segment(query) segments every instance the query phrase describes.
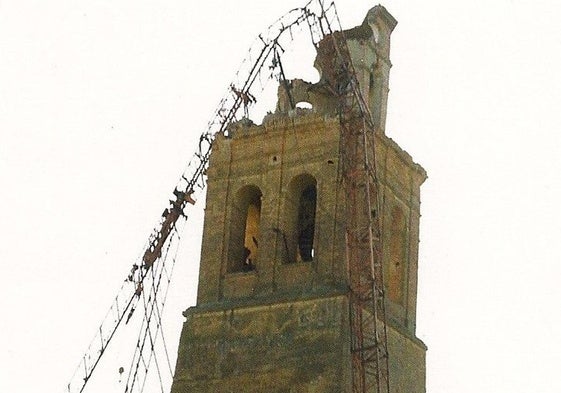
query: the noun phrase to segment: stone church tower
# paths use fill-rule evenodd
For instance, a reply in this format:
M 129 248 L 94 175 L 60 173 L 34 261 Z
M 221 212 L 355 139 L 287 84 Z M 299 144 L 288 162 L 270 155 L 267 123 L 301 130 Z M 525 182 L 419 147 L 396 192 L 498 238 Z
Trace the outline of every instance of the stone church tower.
M 219 135 L 214 143 L 208 173 L 208 185 L 197 304 L 184 313 L 186 318 L 181 337 L 172 393 L 219 392 L 286 392 L 351 393 L 350 333 L 345 228 L 345 195 L 341 182 L 340 127 L 335 98 L 326 88 L 323 77 L 316 85 L 298 80 L 290 81 L 290 96 L 296 102 L 312 103 L 312 109 L 292 109 L 285 89 L 280 89 L 276 112 L 266 116 L 261 126 L 244 119 L 231 126 L 227 135 Z M 425 171 L 384 132 L 390 63 L 389 57 L 390 35 L 397 22 L 383 7 L 377 6 L 369 11 L 363 24 L 345 32 L 357 77 L 378 129 L 375 136 L 377 172 L 381 205 L 381 224 L 387 309 L 390 385 L 392 393 L 421 393 L 425 391 L 425 346 L 415 335 L 420 187 L 426 177 Z M 316 66 L 324 76 L 322 56 L 320 43 Z

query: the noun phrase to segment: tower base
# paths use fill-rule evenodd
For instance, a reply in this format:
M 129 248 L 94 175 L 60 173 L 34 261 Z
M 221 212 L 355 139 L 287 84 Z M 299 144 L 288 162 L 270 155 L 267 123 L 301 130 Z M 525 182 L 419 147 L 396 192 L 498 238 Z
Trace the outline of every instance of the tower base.
M 182 331 L 175 376 L 171 393 L 229 393 L 233 392 L 254 393 L 351 393 L 350 338 L 348 315 L 348 301 L 345 293 L 325 297 L 281 302 L 265 305 L 248 305 L 229 309 L 191 308 L 185 313 L 187 318 Z M 388 328 L 388 344 L 390 355 L 391 393 L 425 393 L 425 346 L 420 340 L 404 336 L 402 332 Z

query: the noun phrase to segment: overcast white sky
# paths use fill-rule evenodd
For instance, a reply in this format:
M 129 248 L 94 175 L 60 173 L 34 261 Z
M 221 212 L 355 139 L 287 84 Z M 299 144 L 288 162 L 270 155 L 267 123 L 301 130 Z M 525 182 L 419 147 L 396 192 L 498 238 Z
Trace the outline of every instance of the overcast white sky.
M 303 4 L 304 0 L 267 1 L 87 0 L 0 0 L 0 259 L 4 278 L 0 295 L 0 392 L 63 391 L 90 339 L 157 220 L 206 123 L 255 36 L 286 11 Z M 558 370 L 561 363 L 560 311 L 561 237 L 559 202 L 561 198 L 561 27 L 561 4 L 555 1 L 387 1 L 383 4 L 399 22 L 392 37 L 392 67 L 387 133 L 425 167 L 430 177 L 423 187 L 417 334 L 427 345 L 427 391 L 431 393 L 560 392 Z M 181 311 L 194 304 L 202 222 L 199 202 L 186 234 L 166 313 L 166 339 L 174 358 L 183 317 Z M 374 3 L 364 0 L 337 2 L 344 27 L 357 26 Z M 115 369 L 104 391 L 123 391 Z

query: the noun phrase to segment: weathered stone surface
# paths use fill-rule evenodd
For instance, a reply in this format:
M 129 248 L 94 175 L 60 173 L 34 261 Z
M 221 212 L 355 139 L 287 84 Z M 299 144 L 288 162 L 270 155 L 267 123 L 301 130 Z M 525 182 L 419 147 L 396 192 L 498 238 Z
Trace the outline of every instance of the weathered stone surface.
M 173 392 L 299 392 L 329 392 L 338 393 L 347 391 L 350 365 L 349 360 L 347 322 L 348 307 L 344 295 L 315 299 L 212 311 L 190 310 L 182 336 Z
M 191 309 L 186 313 L 187 321 L 182 333 L 172 393 L 196 392 L 238 392 L 343 393 L 350 392 L 350 337 L 347 299 L 345 295 L 331 295 L 326 297 L 217 310 Z M 425 376 L 425 346 L 418 340 L 389 326 L 388 331 L 388 343 L 390 354 L 390 381 L 392 393 L 423 393 Z
M 426 346 L 418 339 L 411 336 L 405 331 L 389 326 L 388 333 L 389 366 L 390 382 L 390 393 L 425 393 L 426 367 L 426 358 L 425 360 Z

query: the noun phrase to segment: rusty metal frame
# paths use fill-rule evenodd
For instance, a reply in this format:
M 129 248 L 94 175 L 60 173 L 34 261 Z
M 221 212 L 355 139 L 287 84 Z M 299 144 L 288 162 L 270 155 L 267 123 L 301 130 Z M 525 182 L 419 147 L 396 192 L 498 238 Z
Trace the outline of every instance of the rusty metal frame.
M 342 179 L 347 198 L 346 203 L 347 222 L 346 229 L 346 249 L 349 286 L 349 315 L 351 330 L 352 387 L 353 393 L 363 393 L 367 392 L 386 393 L 390 392 L 389 364 L 383 271 L 381 226 L 380 219 L 379 185 L 376 174 L 375 139 L 375 129 L 369 109 L 362 95 L 352 62 L 344 32 L 341 28 L 335 32 L 328 26 L 332 49 L 338 55 L 333 60 L 331 73 L 337 82 L 337 86 L 332 86 L 339 97 L 339 108 L 341 132 L 341 156 L 343 168 Z

